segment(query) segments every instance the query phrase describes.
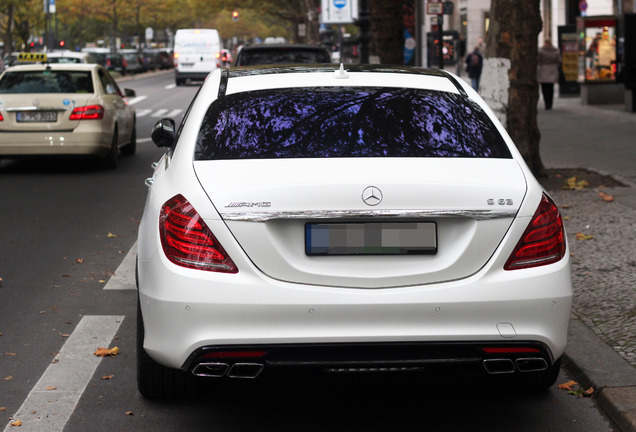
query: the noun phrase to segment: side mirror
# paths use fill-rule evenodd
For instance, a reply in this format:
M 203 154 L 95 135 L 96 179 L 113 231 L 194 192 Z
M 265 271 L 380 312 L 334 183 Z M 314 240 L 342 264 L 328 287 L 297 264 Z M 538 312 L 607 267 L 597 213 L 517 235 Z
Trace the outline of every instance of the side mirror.
M 135 90 L 126 88 L 125 87 L 124 92 L 125 97 L 130 98 L 136 97 L 136 93 Z
M 159 147 L 170 147 L 174 144 L 175 138 L 175 123 L 173 119 L 165 118 L 158 121 L 153 127 L 151 134 L 151 138 L 154 143 Z

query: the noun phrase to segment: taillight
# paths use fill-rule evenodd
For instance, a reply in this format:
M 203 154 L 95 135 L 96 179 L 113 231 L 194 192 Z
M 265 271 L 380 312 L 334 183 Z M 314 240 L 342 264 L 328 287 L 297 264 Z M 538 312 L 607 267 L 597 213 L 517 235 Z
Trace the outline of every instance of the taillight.
M 1 113 L 0 114 L 0 121 L 3 121 L 3 117 Z
M 79 107 L 74 108 L 68 120 L 98 120 L 103 118 L 104 114 L 104 108 L 99 105 L 91 105 L 87 106 Z
M 237 273 L 238 269 L 192 205 L 181 195 L 176 195 L 162 206 L 159 223 L 160 234 L 163 250 L 167 258 L 175 264 L 188 268 L 227 273 Z
M 565 254 L 566 246 L 563 223 L 560 213 L 555 203 L 544 194 L 540 203 L 532 219 L 515 248 L 504 267 L 505 270 L 511 270 L 522 269 L 555 263 L 562 259 Z

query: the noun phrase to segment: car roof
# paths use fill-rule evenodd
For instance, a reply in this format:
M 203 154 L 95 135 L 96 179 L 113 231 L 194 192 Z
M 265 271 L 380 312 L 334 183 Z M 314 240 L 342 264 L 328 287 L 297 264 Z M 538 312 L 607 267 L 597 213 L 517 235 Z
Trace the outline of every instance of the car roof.
M 90 71 L 98 69 L 103 67 L 98 64 L 90 63 L 59 63 L 43 64 L 39 63 L 35 64 L 18 65 L 9 67 L 6 71 L 38 71 L 45 70 L 49 67 L 49 70 L 73 70 L 82 71 L 80 70 Z
M 219 83 L 219 97 L 232 93 L 262 89 L 334 86 L 352 86 L 422 88 L 456 93 L 466 96 L 466 91 L 464 87 L 455 76 L 445 71 L 437 69 L 402 66 L 355 64 L 344 65 L 328 64 L 305 64 L 303 65 L 272 65 L 236 67 L 220 70 L 221 75 Z M 307 74 L 316 75 L 307 80 Z

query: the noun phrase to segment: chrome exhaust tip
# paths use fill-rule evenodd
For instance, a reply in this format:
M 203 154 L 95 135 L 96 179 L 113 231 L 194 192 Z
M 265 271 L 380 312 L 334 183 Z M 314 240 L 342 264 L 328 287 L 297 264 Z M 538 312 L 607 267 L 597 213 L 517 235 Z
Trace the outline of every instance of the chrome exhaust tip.
M 192 371 L 192 374 L 199 377 L 211 377 L 218 378 L 222 377 L 226 374 L 229 369 L 229 365 L 225 363 L 198 363 Z
M 505 374 L 514 373 L 516 370 L 514 362 L 510 359 L 500 358 L 502 359 L 487 359 L 483 360 L 483 366 L 487 373 L 492 374 Z
M 251 379 L 255 378 L 263 371 L 264 365 L 260 363 L 237 363 L 232 366 L 227 374 L 228 378 L 244 378 Z
M 516 360 L 516 365 L 519 371 L 524 372 L 536 372 L 543 371 L 548 369 L 548 365 L 545 359 L 541 358 L 520 358 Z

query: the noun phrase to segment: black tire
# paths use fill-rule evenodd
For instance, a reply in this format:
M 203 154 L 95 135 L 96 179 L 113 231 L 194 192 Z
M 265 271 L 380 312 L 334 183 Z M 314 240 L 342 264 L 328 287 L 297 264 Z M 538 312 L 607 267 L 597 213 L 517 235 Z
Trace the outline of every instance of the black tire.
M 130 142 L 121 148 L 121 151 L 122 155 L 129 156 L 134 155 L 136 152 L 136 120 L 133 125 L 133 128 L 131 134 Z
M 179 79 L 176 79 L 176 86 L 182 86 L 183 84 L 183 80 Z
M 113 135 L 110 149 L 106 156 L 101 160 L 101 164 L 102 168 L 107 169 L 112 169 L 116 168 L 118 160 L 118 130 L 116 126 L 113 132 Z
M 140 305 L 138 298 L 137 307 L 137 324 L 136 341 L 137 363 L 137 382 L 139 391 L 145 398 L 173 398 L 190 397 L 195 395 L 197 390 L 197 383 L 195 377 L 181 370 L 168 368 L 154 361 L 146 352 L 143 347 L 144 333 L 144 324 Z

